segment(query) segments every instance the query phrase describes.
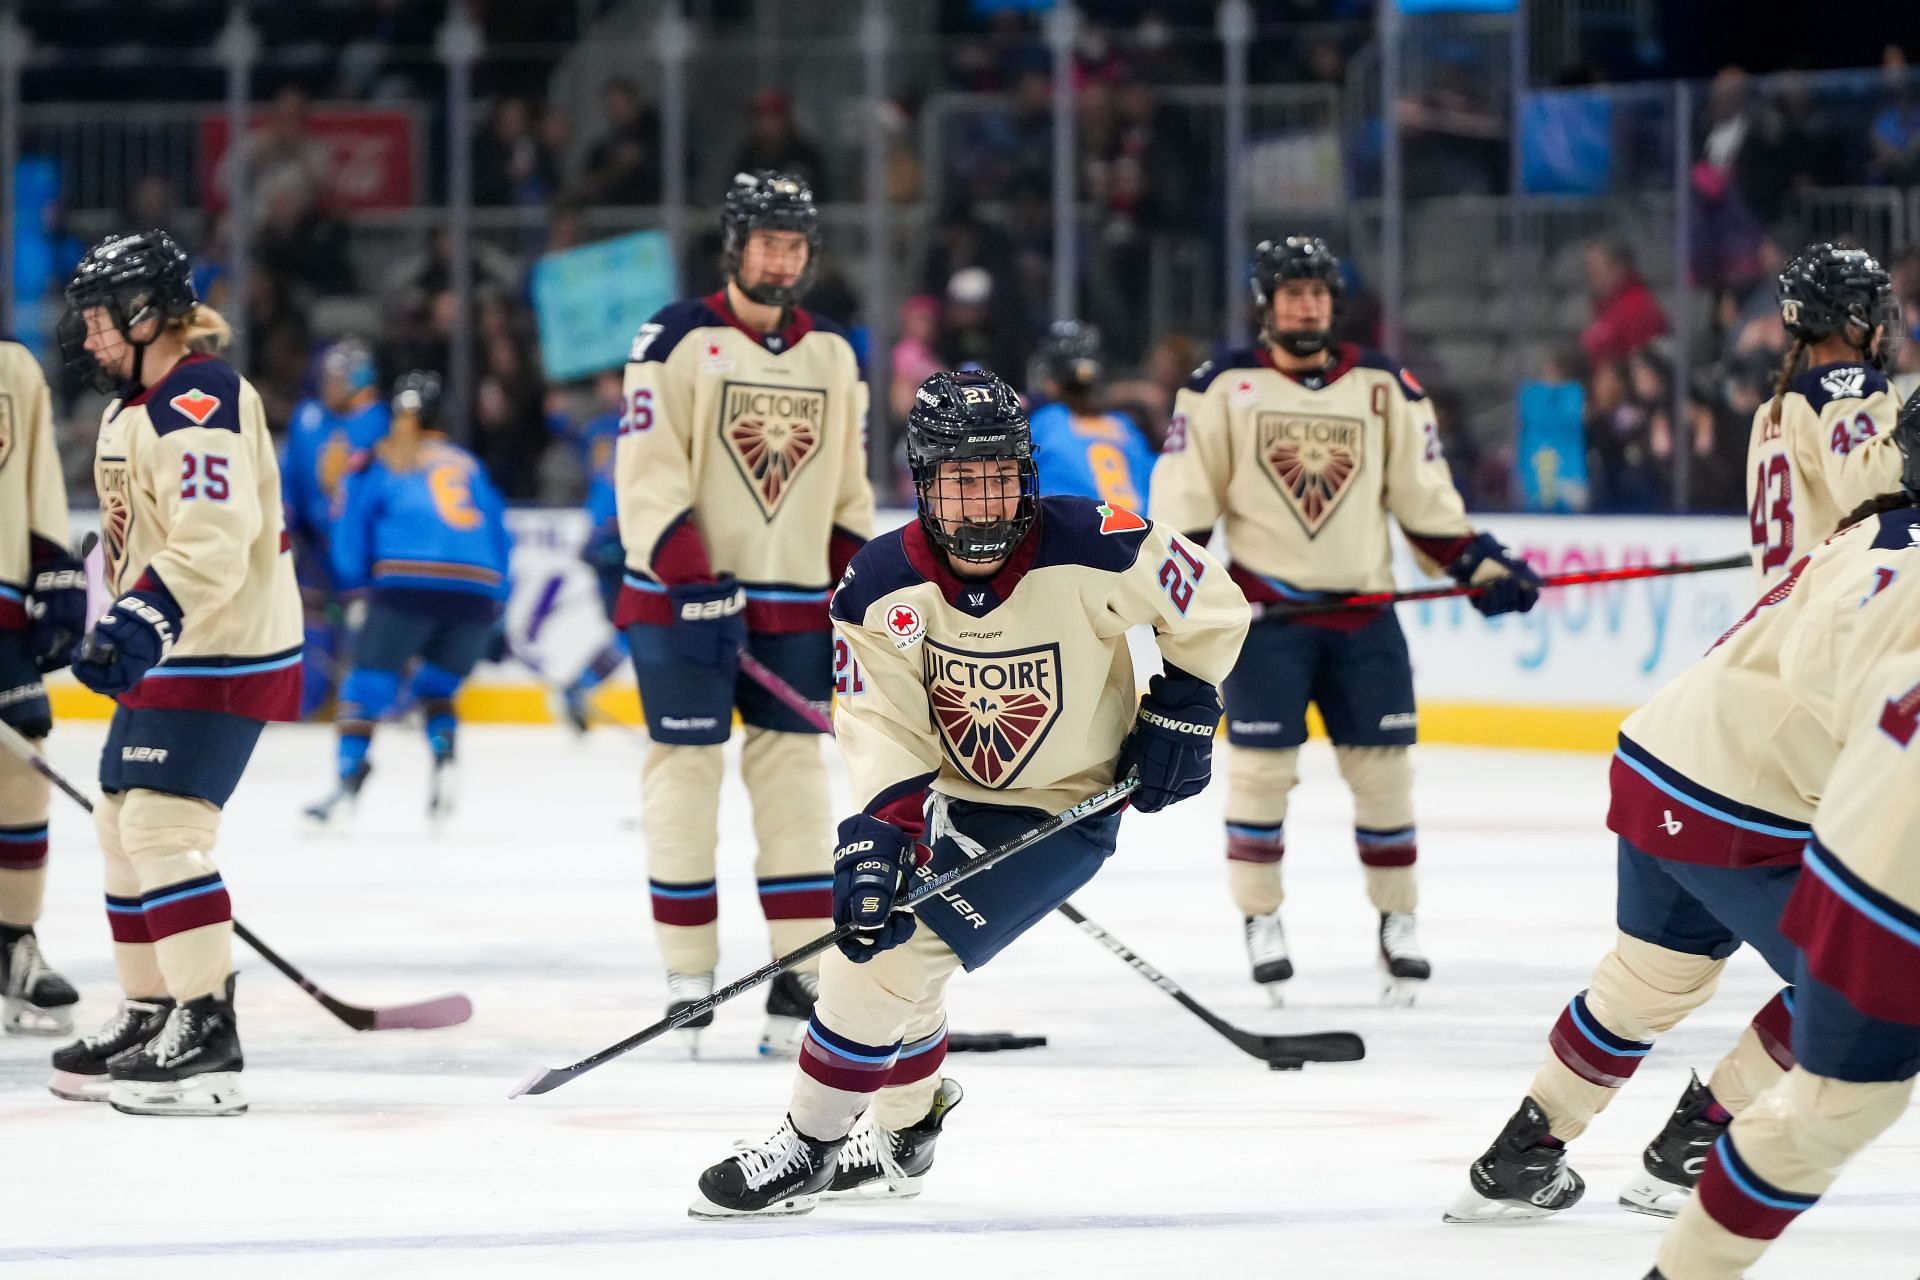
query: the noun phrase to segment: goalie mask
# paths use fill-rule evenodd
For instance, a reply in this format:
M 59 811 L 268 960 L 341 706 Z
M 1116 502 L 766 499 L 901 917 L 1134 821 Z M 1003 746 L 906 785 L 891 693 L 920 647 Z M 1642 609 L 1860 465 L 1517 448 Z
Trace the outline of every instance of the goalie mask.
M 918 519 L 928 538 L 956 561 L 985 565 L 1005 558 L 1022 542 L 1037 516 L 1037 469 L 1028 420 L 1016 392 L 997 375 L 984 371 L 934 374 L 918 388 L 906 425 L 907 454 L 917 497 Z M 953 463 L 981 463 L 981 467 L 954 467 Z

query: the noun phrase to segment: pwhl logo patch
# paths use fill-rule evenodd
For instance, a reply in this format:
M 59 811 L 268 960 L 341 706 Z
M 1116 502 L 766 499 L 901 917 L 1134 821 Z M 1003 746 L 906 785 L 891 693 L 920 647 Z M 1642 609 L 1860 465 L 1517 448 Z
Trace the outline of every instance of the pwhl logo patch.
M 1351 487 L 1362 461 L 1363 423 L 1357 418 L 1261 413 L 1256 420 L 1256 446 L 1260 463 L 1309 537 L 1317 536 Z
M 728 382 L 722 389 L 720 436 L 766 520 L 771 520 L 802 470 L 817 453 L 824 427 L 827 394 L 820 390 Z
M 1015 781 L 1060 716 L 1062 703 L 1060 649 L 1056 643 L 994 653 L 976 653 L 949 648 L 929 639 L 925 641 L 930 706 L 946 753 L 965 776 L 984 787 L 1005 788 Z
M 220 399 L 200 389 L 192 389 L 173 397 L 168 402 L 170 406 L 187 418 L 197 426 L 204 426 L 221 405 Z

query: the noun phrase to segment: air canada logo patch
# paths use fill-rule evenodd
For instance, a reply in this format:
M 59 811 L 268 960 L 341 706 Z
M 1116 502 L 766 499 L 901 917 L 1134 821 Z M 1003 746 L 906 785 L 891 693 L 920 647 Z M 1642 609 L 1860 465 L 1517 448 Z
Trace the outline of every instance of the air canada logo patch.
M 1113 504 L 1103 503 L 1096 508 L 1097 512 L 1102 518 L 1099 532 L 1103 535 L 1111 535 L 1142 530 L 1148 527 L 1148 521 L 1131 511 Z
M 752 494 L 765 520 L 771 521 L 802 470 L 818 452 L 823 433 L 827 398 L 823 390 L 728 382 L 722 388 L 719 436 Z
M 918 611 L 908 604 L 896 604 L 886 607 L 885 624 L 896 648 L 904 650 L 925 636 L 925 623 Z
M 1059 645 L 1053 643 L 997 653 L 978 653 L 948 648 L 928 638 L 924 647 L 931 710 L 947 756 L 966 777 L 982 786 L 999 789 L 1011 786 L 1032 758 L 1059 717 L 1063 704 Z
M 204 426 L 221 405 L 220 399 L 196 387 L 171 398 L 168 402 L 170 406 L 197 426 Z
M 1319 415 L 1304 415 L 1268 412 L 1260 414 L 1256 421 L 1256 447 L 1261 465 L 1310 539 L 1318 535 L 1349 490 L 1363 460 L 1363 425 L 1360 419 Z

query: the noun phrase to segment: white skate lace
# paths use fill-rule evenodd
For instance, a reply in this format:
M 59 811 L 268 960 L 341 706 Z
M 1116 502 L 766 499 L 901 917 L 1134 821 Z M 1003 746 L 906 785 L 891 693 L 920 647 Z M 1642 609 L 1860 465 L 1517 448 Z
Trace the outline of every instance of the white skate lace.
M 1543 1206 L 1550 1205 L 1572 1188 L 1575 1177 L 1570 1168 L 1563 1163 L 1553 1181 L 1534 1193 L 1530 1198 L 1535 1204 Z
M 1251 961 L 1256 965 L 1287 958 L 1288 953 L 1281 923 L 1277 914 L 1250 917 L 1245 920 L 1246 943 Z
M 1383 919 L 1381 937 L 1382 950 L 1391 958 L 1422 958 L 1415 931 L 1414 917 L 1410 914 L 1400 913 L 1388 913 Z
M 171 1061 L 184 1046 L 191 1016 L 185 1008 L 177 1005 L 170 1011 L 160 1031 L 147 1047 L 147 1053 L 157 1063 L 163 1064 Z
M 667 978 L 670 999 L 676 1001 L 692 1001 L 704 999 L 712 994 L 714 979 L 713 972 L 697 973 L 684 973 L 668 971 Z
M 842 1167 L 851 1169 L 876 1168 L 890 1185 L 907 1177 L 898 1161 L 895 1149 L 895 1135 L 878 1124 L 870 1111 L 851 1133 L 841 1158 Z
M 25 933 L 13 945 L 7 966 L 8 978 L 5 995 L 19 999 L 29 999 L 41 977 L 48 973 L 37 947 L 37 939 L 32 933 Z
M 812 1169 L 812 1161 L 808 1146 L 799 1136 L 789 1119 L 768 1139 L 756 1146 L 744 1146 L 734 1158 L 745 1174 L 748 1187 L 756 1190 L 778 1177 L 802 1168 Z
M 819 977 L 817 973 L 795 972 L 793 975 L 806 992 L 809 997 L 817 1000 L 819 991 Z

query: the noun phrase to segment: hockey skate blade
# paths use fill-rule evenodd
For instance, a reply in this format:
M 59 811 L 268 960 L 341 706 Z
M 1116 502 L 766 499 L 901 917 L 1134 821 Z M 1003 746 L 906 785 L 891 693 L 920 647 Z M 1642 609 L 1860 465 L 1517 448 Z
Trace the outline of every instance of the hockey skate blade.
M 687 1208 L 688 1217 L 697 1221 L 746 1221 L 802 1215 L 814 1211 L 820 1198 L 817 1193 L 789 1197 L 759 1210 L 747 1212 L 728 1209 L 713 1202 L 703 1195 L 699 1195 Z
M 1389 976 L 1384 978 L 1381 999 L 1382 1006 L 1389 1008 L 1412 1008 L 1415 1004 L 1426 979 L 1397 978 Z
M 898 1180 L 880 1179 L 841 1191 L 821 1192 L 820 1199 L 839 1205 L 889 1202 L 915 1198 L 922 1192 L 924 1180 L 922 1176 L 904 1176 Z
M 94 1103 L 104 1103 L 108 1101 L 112 1083 L 111 1078 L 104 1074 L 96 1076 L 56 1070 L 50 1078 L 48 1088 L 54 1096 L 70 1101 Z
M 1632 1212 L 1664 1219 L 1673 1219 L 1693 1194 L 1691 1189 L 1643 1172 L 1636 1180 L 1623 1189 L 1618 1198 L 1619 1205 Z
M 6 1034 L 37 1037 L 56 1037 L 72 1034 L 72 1005 L 46 1007 L 36 1005 L 17 997 L 7 997 L 4 1003 L 4 1014 L 0 1016 L 0 1025 Z
M 1442 1214 L 1443 1223 L 1469 1225 L 1519 1224 L 1538 1221 L 1552 1216 L 1561 1211 L 1548 1209 L 1528 1202 L 1490 1199 L 1469 1188 Z
M 154 1082 L 122 1080 L 113 1082 L 108 1101 L 115 1111 L 128 1115 L 170 1117 L 224 1117 L 244 1114 L 249 1109 L 237 1072 L 211 1072 L 177 1081 Z

